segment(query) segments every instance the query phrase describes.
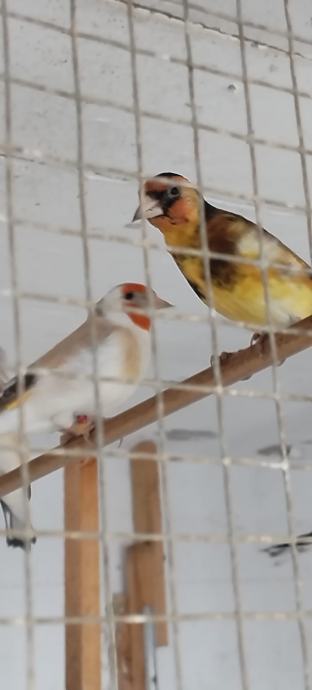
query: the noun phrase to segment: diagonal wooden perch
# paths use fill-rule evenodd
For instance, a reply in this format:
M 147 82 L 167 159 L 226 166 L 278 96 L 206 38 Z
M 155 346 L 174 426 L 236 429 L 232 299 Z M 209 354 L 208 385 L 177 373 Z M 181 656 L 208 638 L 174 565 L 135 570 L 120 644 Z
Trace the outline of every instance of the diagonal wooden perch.
M 215 378 L 213 369 L 209 367 L 171 388 L 166 389 L 162 394 L 163 417 L 173 413 L 213 393 L 212 389 L 215 385 Z M 158 404 L 157 395 L 108 420 L 103 420 L 103 431 L 106 445 L 141 429 L 158 420 Z M 234 353 L 220 365 L 223 386 L 228 386 L 245 379 L 269 367 L 272 363 L 272 355 L 269 342 L 266 342 L 261 355 L 255 347 L 249 347 Z M 63 448 L 78 451 L 74 458 L 72 455 L 48 453 L 36 458 L 29 462 L 28 467 L 29 479 L 33 481 L 61 468 L 68 462 L 81 459 L 78 452 L 82 449 L 84 454 L 93 452 L 82 437 L 67 443 Z M 312 316 L 299 322 L 287 333 L 277 333 L 275 337 L 277 356 L 279 362 L 306 349 L 312 345 Z M 16 489 L 22 485 L 22 474 L 20 468 L 18 468 L 0 477 L 0 497 Z M 96 440 L 94 431 L 89 440 Z

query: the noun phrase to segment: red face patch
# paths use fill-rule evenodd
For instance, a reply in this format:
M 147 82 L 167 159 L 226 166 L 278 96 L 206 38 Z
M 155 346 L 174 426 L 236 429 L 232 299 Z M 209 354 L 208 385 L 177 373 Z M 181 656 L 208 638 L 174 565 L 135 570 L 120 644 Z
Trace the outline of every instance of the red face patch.
M 143 293 L 146 292 L 146 286 L 142 284 L 138 283 L 126 283 L 121 286 L 123 295 L 125 295 L 129 292 L 139 292 Z
M 144 330 L 148 331 L 149 330 L 151 325 L 151 321 L 150 318 L 142 313 L 138 313 L 130 311 L 126 313 L 128 314 L 128 315 L 135 324 Z
M 137 307 L 141 310 L 141 302 L 138 296 L 135 300 L 135 298 L 138 293 L 143 295 L 147 293 L 147 289 L 145 285 L 138 283 L 129 283 L 122 285 L 122 293 L 124 297 L 125 309 L 127 314 L 136 325 L 145 330 L 149 330 L 150 326 L 150 318 L 146 315 L 140 312 L 132 311 L 132 307 Z

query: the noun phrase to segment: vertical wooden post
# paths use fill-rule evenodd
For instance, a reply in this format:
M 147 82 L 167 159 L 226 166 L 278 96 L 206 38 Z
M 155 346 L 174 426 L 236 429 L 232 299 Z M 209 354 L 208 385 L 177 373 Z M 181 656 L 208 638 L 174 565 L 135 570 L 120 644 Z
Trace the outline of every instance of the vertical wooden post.
M 69 617 L 74 616 L 100 616 L 100 608 L 99 542 L 95 539 L 67 539 L 65 545 L 65 615 Z M 65 530 L 99 532 L 98 485 L 96 460 L 92 458 L 86 461 L 78 462 L 72 462 L 65 466 L 64 474 Z M 79 624 L 66 625 L 66 690 L 101 690 L 101 668 L 100 643 L 101 637 L 100 624 L 83 623 Z
M 116 643 L 118 667 L 118 690 L 134 690 L 132 679 L 132 669 L 130 643 L 130 637 L 129 624 L 124 622 L 119 622 L 116 626 Z M 114 594 L 113 605 L 115 615 L 123 615 L 128 613 L 127 608 L 127 599 L 125 594 Z
M 134 543 L 127 548 L 125 562 L 126 594 L 115 600 L 117 605 L 122 606 L 124 612 L 131 614 L 142 614 L 146 605 L 154 614 L 165 614 L 166 608 L 164 558 L 164 547 L 162 541 L 152 541 L 147 536 L 146 541 Z M 149 534 L 162 533 L 161 507 L 158 466 L 155 460 L 134 457 L 131 463 L 131 476 L 134 531 Z M 117 628 L 117 652 L 119 667 L 120 687 L 125 690 L 146 690 L 143 624 L 121 623 Z M 156 624 L 155 629 L 156 646 L 163 646 L 168 644 L 168 633 L 166 623 L 161 622 Z M 155 454 L 157 449 L 155 444 L 150 441 L 139 443 L 132 452 L 151 454 Z
M 142 608 L 146 605 L 151 607 L 156 614 L 165 614 L 166 610 L 165 578 L 164 567 L 164 548 L 163 541 L 149 541 L 147 536 L 146 542 L 139 542 L 130 547 L 129 551 L 130 559 L 136 565 L 133 573 L 131 564 L 130 569 L 136 580 L 136 605 Z M 136 458 L 131 463 L 132 505 L 134 531 L 139 533 L 158 534 L 162 532 L 161 500 L 160 495 L 159 470 L 157 461 L 152 459 Z M 168 642 L 167 626 L 165 622 L 156 623 L 155 629 L 157 646 L 166 646 Z M 157 448 L 154 442 L 146 441 L 140 443 L 135 447 L 134 452 L 156 455 Z M 138 613 L 141 611 L 137 610 L 131 612 Z

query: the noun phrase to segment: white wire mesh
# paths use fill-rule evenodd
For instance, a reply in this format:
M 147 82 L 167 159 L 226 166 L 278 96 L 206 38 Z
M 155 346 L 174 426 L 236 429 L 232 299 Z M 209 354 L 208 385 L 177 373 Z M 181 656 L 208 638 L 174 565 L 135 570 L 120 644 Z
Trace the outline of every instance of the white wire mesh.
M 164 0 L 160 8 L 152 1 L 112 0 L 86 4 L 79 0 L 66 3 L 22 3 L 17 0 L 2 0 L 2 62 L 0 74 L 4 106 L 4 127 L 0 129 L 0 151 L 5 182 L 2 222 L 8 231 L 10 279 L 0 283 L 3 306 L 12 302 L 16 373 L 21 377 L 38 348 L 51 344 L 71 329 L 55 323 L 62 308 L 68 325 L 77 319 L 69 308 L 86 307 L 92 313 L 94 297 L 101 285 L 100 259 L 112 243 L 126 265 L 113 267 L 108 283 L 113 284 L 115 276 L 132 279 L 131 252 L 143 251 L 138 270 L 149 287 L 154 286 L 158 270 L 158 286 L 170 289 L 173 264 L 166 266 L 163 279 L 162 251 L 143 220 L 140 236 L 122 229 L 135 205 L 137 191 L 145 177 L 168 168 L 168 162 L 188 174 L 206 196 L 235 211 L 254 204 L 256 224 L 268 226 L 274 234 L 274 212 L 281 225 L 293 222 L 300 230 L 306 222 L 310 255 L 312 243 L 310 184 L 312 139 L 309 117 L 312 94 L 304 73 L 311 60 L 307 8 L 286 0 L 271 12 L 270 3 L 263 3 L 263 10 L 242 0 L 224 3 L 197 3 Z M 298 625 L 301 658 L 295 687 L 311 688 L 309 645 L 311 607 L 296 545 L 298 494 L 293 498 L 294 471 L 307 478 L 311 469 L 310 457 L 292 457 L 288 439 L 294 432 L 289 406 L 311 403 L 310 385 L 302 373 L 296 382 L 296 369 L 289 382 L 277 367 L 273 328 L 267 320 L 273 359 L 272 378 L 264 377 L 261 386 L 252 381 L 224 389 L 216 356 L 214 396 L 217 409 L 207 408 L 216 426 L 210 441 L 176 442 L 173 423 L 183 430 L 185 418 L 198 431 L 195 408 L 169 422 L 163 418 L 162 389 L 209 363 L 210 354 L 217 355 L 228 332 L 235 349 L 244 342 L 239 323 L 228 327 L 212 309 L 197 310 L 179 281 L 173 289 L 187 306 L 164 320 L 161 344 L 156 326 L 152 335 L 153 373 L 143 384 L 158 396 L 158 423 L 150 432 L 158 441 L 157 461 L 161 480 L 163 531 L 156 535 L 134 534 L 130 521 L 115 530 L 111 513 L 112 465 L 124 469 L 130 446 L 103 450 L 103 427 L 97 419 L 97 450 L 101 504 L 101 533 L 67 532 L 51 523 L 46 529 L 37 521 L 38 540 L 98 538 L 101 546 L 105 609 L 99 621 L 105 626 L 104 646 L 110 660 L 103 687 L 118 688 L 115 625 L 122 617 L 113 614 L 112 600 L 116 587 L 116 554 L 128 541 L 162 540 L 166 546 L 168 601 L 166 619 L 171 626 L 172 684 L 164 674 L 163 686 L 180 690 L 205 687 L 202 673 L 195 675 L 196 656 L 188 663 L 185 624 L 232 622 L 236 630 L 225 647 L 234 658 L 233 688 L 256 688 L 253 651 L 250 647 L 248 622 L 269 622 Z M 203 596 L 197 611 L 188 609 L 188 601 L 181 602 L 181 545 L 228 548 L 226 571 L 232 592 L 232 607 L 208 607 Z M 294 586 L 293 607 L 287 600 L 254 609 L 246 605 L 246 564 L 241 549 L 286 540 L 292 542 L 289 580 Z M 225 521 L 205 524 L 205 529 L 187 529 L 182 517 L 178 528 L 173 483 L 180 480 L 172 468 L 176 459 L 189 480 L 193 471 L 221 471 Z M 278 494 L 285 507 L 284 528 L 266 523 L 266 529 L 242 529 L 237 518 L 237 468 L 283 476 L 283 493 Z M 25 673 L 19 688 L 39 688 L 36 630 L 39 626 L 57 626 L 69 622 L 58 610 L 38 615 L 34 601 L 34 554 L 26 553 L 24 572 L 25 612 L 0 616 L 4 636 L 9 626 L 24 626 L 27 641 Z M 233 449 L 234 433 L 228 434 L 228 408 L 240 423 L 240 407 L 254 406 L 261 418 L 261 403 L 275 407 L 277 448 L 254 456 L 243 441 L 244 425 L 240 425 L 237 450 Z M 198 326 L 202 339 L 209 326 L 211 349 L 197 366 L 195 343 L 192 369 L 173 373 L 166 365 L 166 334 L 171 322 L 174 328 Z M 38 281 L 26 243 L 43 243 L 39 256 L 44 256 L 44 242 L 62 241 L 55 262 L 62 260 L 60 285 L 54 285 L 58 267 Z M 39 305 L 40 318 L 49 309 L 47 338 L 36 333 L 36 345 L 24 316 Z M 277 127 L 274 112 L 259 107 L 266 97 L 276 99 L 287 122 Z M 203 231 L 201 251 L 209 287 L 209 258 L 213 257 Z M 213 669 L 217 666 L 208 652 L 212 639 L 204 628 L 200 635 L 207 643 L 206 660 Z M 240 96 L 236 112 L 221 113 L 231 102 L 223 94 Z M 94 348 L 93 376 L 96 401 L 99 387 L 97 356 Z M 26 449 L 21 445 L 24 487 L 28 484 Z M 222 85 L 219 107 L 214 101 L 213 79 Z M 34 454 L 48 450 L 45 442 L 31 442 Z M 220 665 L 216 688 L 228 681 Z M 170 354 L 180 347 L 176 336 L 171 334 Z M 265 63 L 268 59 L 283 66 L 270 72 Z M 288 681 L 282 667 L 277 674 L 284 689 Z M 297 438 L 310 426 L 300 418 Z M 144 620 L 141 614 L 125 617 L 134 624 Z M 286 635 L 283 650 L 291 657 L 290 642 Z M 291 101 L 294 109 L 294 122 L 287 119 Z M 261 115 L 273 118 L 262 128 Z M 275 170 L 280 171 L 281 180 L 272 183 Z M 266 269 L 261 256 L 260 265 L 265 281 Z M 72 277 L 73 258 L 79 265 Z M 305 246 L 300 235 L 298 253 Z M 222 173 L 230 158 L 228 175 Z M 309 360 L 303 357 L 300 372 Z M 271 161 L 273 174 L 266 173 Z M 104 197 L 96 189 L 101 183 Z

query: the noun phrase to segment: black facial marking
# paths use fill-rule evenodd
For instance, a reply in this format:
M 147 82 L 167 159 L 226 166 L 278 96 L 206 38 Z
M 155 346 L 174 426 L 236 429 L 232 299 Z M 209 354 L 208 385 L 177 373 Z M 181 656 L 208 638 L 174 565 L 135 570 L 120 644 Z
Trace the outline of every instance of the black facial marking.
M 180 198 L 181 198 L 181 190 L 177 185 L 173 185 L 175 186 L 170 187 L 164 192 L 163 197 L 161 201 L 162 209 L 163 209 L 165 214 L 166 214 L 172 205 Z
M 159 205 L 163 211 L 165 216 L 167 212 L 174 202 L 175 203 L 181 196 L 181 190 L 178 185 L 174 185 L 166 189 L 160 190 L 148 190 L 148 196 L 152 199 L 158 202 Z
M 161 178 L 161 177 L 165 178 L 169 178 L 169 179 L 174 177 L 175 178 L 179 177 L 180 176 L 176 173 L 168 172 L 163 172 L 161 173 L 156 175 L 155 177 L 157 178 Z
M 133 300 L 134 296 L 134 292 L 132 291 L 128 291 L 130 292 L 125 293 L 124 298 L 129 301 Z
M 175 200 L 180 197 L 181 193 L 180 189 L 179 187 L 175 185 L 167 189 L 166 194 L 166 195 L 168 198 L 169 199 Z
M 177 184 L 160 191 L 152 190 L 148 192 L 149 196 L 153 199 L 158 201 L 165 215 L 170 207 L 172 203 L 178 199 L 181 195 L 181 190 Z M 166 183 L 166 179 L 178 178 L 180 177 L 177 173 L 169 172 L 163 172 L 156 175 L 155 178 L 164 178 L 164 183 Z
M 148 193 L 148 195 L 151 199 L 156 200 L 160 202 L 162 199 L 165 193 L 165 190 L 159 191 L 149 190 Z

